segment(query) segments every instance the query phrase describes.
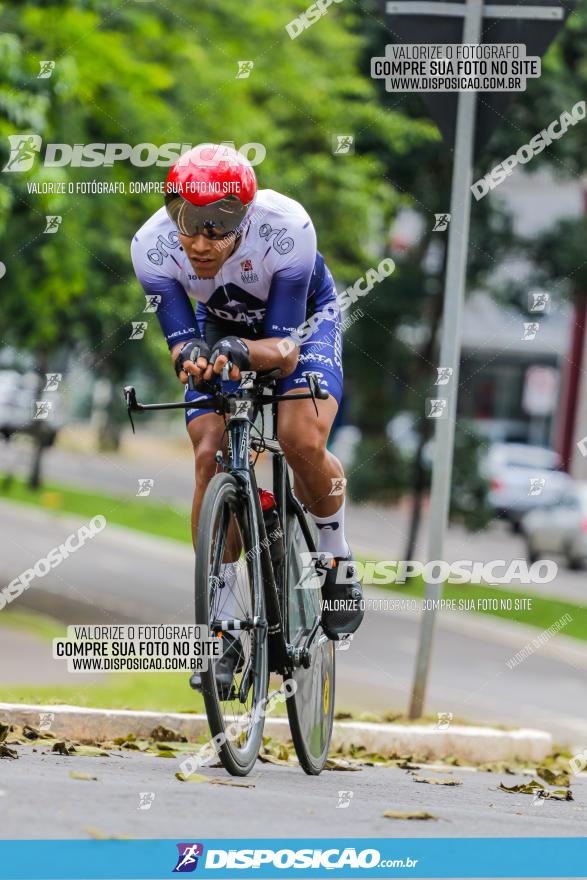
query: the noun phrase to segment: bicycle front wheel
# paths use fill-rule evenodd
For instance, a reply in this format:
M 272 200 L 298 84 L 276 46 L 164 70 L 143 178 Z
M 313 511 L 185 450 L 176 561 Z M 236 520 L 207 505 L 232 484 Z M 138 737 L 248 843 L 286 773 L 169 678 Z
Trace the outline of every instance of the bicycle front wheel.
M 202 689 L 210 730 L 223 765 L 230 774 L 241 776 L 247 775 L 256 761 L 262 741 L 265 705 L 268 688 L 268 649 L 265 622 L 265 606 L 255 511 L 251 500 L 239 490 L 236 478 L 223 472 L 213 477 L 205 493 L 199 523 L 196 551 L 195 601 L 197 624 L 209 626 L 211 635 L 222 633 L 222 621 L 239 619 L 241 628 L 227 630 L 240 641 L 239 657 L 230 686 L 219 686 L 215 674 L 215 662 L 209 661 L 207 671 L 201 673 Z M 223 576 L 223 562 L 236 559 L 229 583 Z M 230 606 L 230 618 L 224 607 Z
M 296 686 L 286 702 L 293 743 L 301 766 L 308 775 L 316 775 L 320 773 L 327 759 L 332 733 L 334 710 L 335 672 L 334 644 L 323 633 L 320 628 L 311 648 L 311 662 L 309 668 L 297 667 L 290 672 Z M 299 522 L 298 515 L 293 514 L 288 517 L 287 542 L 287 640 L 295 647 L 302 647 L 321 612 L 321 593 L 319 579 L 314 569 L 312 553 Z

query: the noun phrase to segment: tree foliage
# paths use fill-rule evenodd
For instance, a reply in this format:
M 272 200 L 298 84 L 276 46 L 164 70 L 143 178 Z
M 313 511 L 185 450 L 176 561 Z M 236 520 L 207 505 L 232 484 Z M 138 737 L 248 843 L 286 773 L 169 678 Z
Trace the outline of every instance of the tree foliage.
M 385 112 L 374 99 L 373 85 L 359 69 L 362 39 L 353 32 L 354 15 L 331 12 L 317 26 L 291 41 L 284 26 L 306 6 L 299 2 L 270 3 L 265 0 L 186 3 L 174 0 L 162 6 L 136 3 L 114 6 L 105 0 L 66 0 L 62 2 L 4 2 L 0 15 L 0 48 L 4 62 L 0 82 L 0 132 L 4 162 L 8 135 L 33 132 L 41 135 L 44 143 L 165 143 L 190 144 L 207 141 L 263 144 L 267 157 L 257 169 L 261 187 L 275 188 L 303 202 L 314 218 L 321 247 L 338 278 L 350 281 L 365 268 L 368 245 L 383 232 L 397 203 L 398 194 L 386 178 L 373 145 L 390 143 L 403 154 L 430 136 L 430 125 L 413 123 L 400 112 Z M 135 230 L 162 204 L 160 195 L 40 195 L 27 192 L 27 182 L 99 180 L 136 181 L 162 180 L 167 168 L 116 163 L 112 168 L 47 168 L 37 162 L 29 173 L 4 174 L 0 186 L 0 205 L 3 209 L 2 251 L 7 270 L 2 283 L 1 339 L 14 345 L 51 352 L 74 348 L 97 370 L 118 379 L 135 363 L 157 369 L 164 348 L 153 317 L 143 345 L 129 339 L 130 321 L 143 319 L 143 300 L 129 261 L 129 242 Z M 353 132 L 358 147 L 354 156 L 334 155 L 333 136 Z M 45 215 L 62 214 L 62 225 L 55 235 L 44 234 Z M 37 78 L 40 61 L 54 59 L 55 68 L 51 78 Z M 255 62 L 249 78 L 237 78 L 240 60 Z

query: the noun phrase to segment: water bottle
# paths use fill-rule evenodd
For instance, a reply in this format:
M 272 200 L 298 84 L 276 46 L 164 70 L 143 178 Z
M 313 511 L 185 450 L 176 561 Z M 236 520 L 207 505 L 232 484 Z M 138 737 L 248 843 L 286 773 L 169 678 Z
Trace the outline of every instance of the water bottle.
M 264 519 L 270 554 L 274 567 L 278 566 L 284 558 L 285 550 L 281 525 L 278 512 L 275 503 L 275 498 L 272 492 L 262 489 L 258 489 L 259 496 Z

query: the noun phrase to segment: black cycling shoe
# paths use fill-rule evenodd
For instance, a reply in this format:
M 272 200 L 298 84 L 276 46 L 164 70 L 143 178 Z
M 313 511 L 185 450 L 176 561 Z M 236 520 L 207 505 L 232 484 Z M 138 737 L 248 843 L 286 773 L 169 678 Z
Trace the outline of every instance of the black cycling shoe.
M 364 614 L 364 603 L 361 585 L 358 579 L 348 583 L 349 577 L 357 577 L 357 571 L 352 562 L 352 556 L 331 558 L 327 560 L 319 559 L 316 565 L 318 570 L 327 571 L 321 588 L 322 596 L 322 627 L 325 634 L 331 640 L 341 640 L 356 631 L 362 622 Z M 336 583 L 337 573 L 342 563 L 345 583 Z
M 234 675 L 243 669 L 244 661 L 244 653 L 241 641 L 225 631 L 222 636 L 223 648 L 223 654 L 215 663 L 215 678 L 220 700 L 227 700 L 231 698 Z M 197 671 L 191 674 L 189 682 L 193 689 L 201 692 L 202 688 L 201 673 Z

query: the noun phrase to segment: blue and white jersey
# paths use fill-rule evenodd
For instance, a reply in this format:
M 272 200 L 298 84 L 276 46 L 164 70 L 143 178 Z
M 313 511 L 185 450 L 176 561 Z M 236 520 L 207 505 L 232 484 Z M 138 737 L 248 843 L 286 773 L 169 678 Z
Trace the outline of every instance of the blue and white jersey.
M 180 244 L 179 233 L 162 207 L 138 230 L 132 242 L 131 253 L 135 273 L 147 295 L 160 297 L 156 313 L 170 348 L 176 344 L 202 334 L 205 320 L 208 315 L 234 324 L 233 335 L 273 337 L 285 337 L 301 326 L 307 318 L 328 304 L 332 314 L 333 306 L 338 309 L 335 286 L 330 272 L 316 246 L 316 234 L 310 217 L 298 202 L 273 190 L 260 190 L 238 246 L 213 279 L 200 279 Z

